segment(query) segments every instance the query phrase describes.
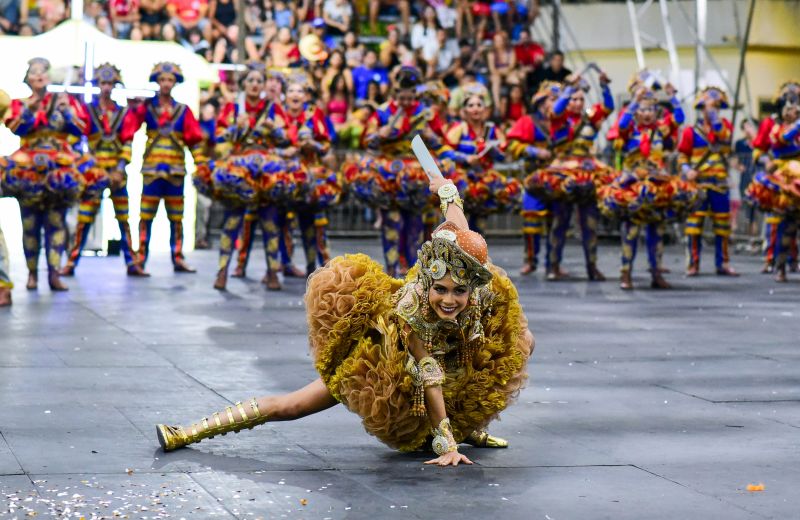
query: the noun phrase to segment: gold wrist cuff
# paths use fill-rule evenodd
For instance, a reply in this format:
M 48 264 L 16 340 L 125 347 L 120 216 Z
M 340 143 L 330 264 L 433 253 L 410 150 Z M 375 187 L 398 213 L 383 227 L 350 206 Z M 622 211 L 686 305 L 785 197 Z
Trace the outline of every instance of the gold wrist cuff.
M 440 199 L 440 206 L 443 216 L 446 216 L 447 210 L 450 204 L 454 204 L 463 210 L 463 202 L 454 184 L 450 183 L 451 184 L 446 184 L 440 187 L 437 193 Z
M 434 437 L 432 443 L 432 448 L 435 453 L 440 456 L 446 453 L 457 451 L 457 444 L 455 441 L 449 419 L 445 418 L 440 422 L 438 427 L 431 430 Z

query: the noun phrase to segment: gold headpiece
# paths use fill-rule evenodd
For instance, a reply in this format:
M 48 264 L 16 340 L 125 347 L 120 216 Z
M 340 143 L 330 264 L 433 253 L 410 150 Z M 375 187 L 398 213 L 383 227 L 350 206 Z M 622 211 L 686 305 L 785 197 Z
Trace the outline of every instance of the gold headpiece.
M 50 62 L 46 58 L 36 57 L 28 60 L 28 68 L 26 72 L 24 81 L 27 85 L 27 81 L 33 67 L 39 65 L 44 68 L 44 72 L 48 72 L 50 70 L 51 66 Z
M 542 82 L 538 90 L 531 99 L 531 103 L 534 107 L 552 95 L 560 95 L 562 87 L 561 84 L 555 81 L 545 80 L 547 81 Z
M 101 82 L 112 82 L 115 84 L 122 83 L 122 79 L 120 70 L 117 67 L 110 63 L 104 63 L 95 68 L 92 82 L 97 86 Z
M 424 243 L 418 254 L 418 259 L 420 264 L 419 279 L 425 289 L 429 289 L 435 280 L 439 280 L 449 272 L 454 282 L 459 285 L 466 285 L 473 289 L 486 285 L 492 280 L 492 274 L 485 265 L 488 260 L 488 248 L 485 241 L 481 235 L 473 231 L 461 229 L 449 222 L 445 222 L 435 230 L 430 241 Z
M 652 91 L 660 90 L 662 86 L 655 75 L 646 69 L 643 69 L 632 76 L 628 84 L 628 92 L 633 95 L 637 89 L 643 86 Z
M 786 82 L 785 82 L 780 86 L 777 98 L 777 102 L 779 106 L 787 104 L 798 104 L 800 101 L 800 81 L 796 80 L 791 80 Z
M 720 87 L 707 87 L 697 94 L 694 106 L 697 109 L 702 108 L 707 103 L 713 103 L 720 109 L 724 109 L 729 108 L 729 103 L 727 95 Z
M 472 96 L 478 96 L 482 98 L 485 106 L 492 106 L 492 98 L 487 88 L 483 84 L 476 82 L 467 84 L 463 88 L 463 96 L 462 105 L 465 105 L 468 99 Z
M 169 74 L 174 76 L 177 83 L 181 83 L 184 81 L 184 77 L 180 67 L 178 64 L 170 62 L 160 62 L 154 66 L 149 77 L 149 81 L 156 82 L 159 75 L 164 74 Z
M 417 93 L 422 97 L 431 99 L 437 102 L 447 103 L 450 98 L 450 91 L 443 82 L 439 80 L 429 81 L 417 87 Z

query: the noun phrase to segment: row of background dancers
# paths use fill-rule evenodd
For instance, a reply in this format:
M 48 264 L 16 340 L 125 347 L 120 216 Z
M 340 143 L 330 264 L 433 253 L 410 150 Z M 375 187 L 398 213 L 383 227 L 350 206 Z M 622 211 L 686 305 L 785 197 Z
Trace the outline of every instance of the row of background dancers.
M 226 105 L 211 126 L 199 124 L 188 107 L 172 99 L 171 89 L 184 78 L 177 63 L 157 63 L 149 78 L 160 86 L 156 96 L 121 107 L 111 99 L 111 90 L 123 81 L 116 67 L 105 63 L 95 70 L 94 81 L 102 93 L 88 105 L 69 95 L 48 93 L 49 65 L 43 58 L 32 60 L 25 79 L 33 93 L 28 99 L 9 102 L 5 124 L 22 138 L 20 149 L 4 161 L 3 192 L 20 200 L 29 289 L 36 289 L 39 237 L 44 230 L 49 284 L 53 290 L 67 290 L 59 276 L 74 274 L 104 191 L 108 186 L 121 232 L 121 249 L 130 276 L 145 276 L 151 228 L 160 200 L 164 200 L 170 225 L 171 253 L 175 272 L 194 272 L 183 256 L 184 149 L 190 149 L 198 169 L 193 182 L 200 192 L 222 202 L 225 212 L 216 287 L 224 290 L 235 243 L 241 244 L 234 276 L 244 276 L 255 224 L 262 230 L 267 261 L 266 288 L 280 290 L 279 276 L 303 276 L 328 260 L 326 211 L 347 193 L 378 211 L 387 273 L 403 275 L 436 218 L 436 200 L 428 193 L 426 178 L 410 151 L 410 138 L 420 133 L 439 156 L 444 172 L 460 187 L 472 226 L 483 231 L 488 215 L 522 209 L 526 253 L 522 274 L 536 271 L 543 244 L 547 280 L 564 279 L 563 252 L 571 215 L 576 209 L 589 280 L 605 279 L 597 267 L 597 224 L 600 213 L 622 222 L 621 288 L 633 288 L 631 273 L 640 233 L 644 231 L 653 288 L 668 288 L 660 261 L 664 226 L 685 219 L 688 277 L 699 274 L 703 220 L 710 217 L 715 238 L 715 268 L 718 275 L 736 276 L 729 263 L 730 207 L 728 172 L 732 127 L 719 111 L 729 108 L 725 92 L 712 86 L 696 96 L 696 124 L 688 126 L 674 87 L 660 84 L 646 71 L 636 75 L 627 88 L 632 98 L 619 112 L 607 136 L 618 156 L 613 168 L 595 157 L 595 142 L 606 119 L 615 111 L 607 76 L 599 72 L 600 102 L 587 109 L 584 103 L 590 85 L 582 76 L 570 76 L 564 85 L 547 81 L 531 98 L 532 112 L 522 117 L 505 133 L 490 120 L 492 97 L 479 82 L 458 89 L 461 119 L 450 119 L 446 109 L 451 93 L 439 83 L 424 83 L 418 70 L 406 66 L 396 73 L 390 101 L 374 109 L 360 138 L 365 151 L 337 165 L 332 147 L 337 138 L 330 121 L 315 104 L 308 79 L 301 71 L 278 72 L 251 65 L 240 78 L 240 101 Z M 766 212 L 777 279 L 783 282 L 797 227 L 798 83 L 789 81 L 780 88 L 777 113 L 763 122 L 754 143 L 756 159 L 765 165 L 748 188 L 748 196 Z M 132 136 L 144 124 L 148 135 L 142 163 L 143 187 L 138 251 L 134 251 L 127 213 L 126 167 L 130 160 Z M 306 263 L 306 274 L 291 265 L 291 220 L 298 222 Z M 524 161 L 527 174 L 519 179 L 502 174 L 495 166 L 506 160 Z M 78 227 L 68 242 L 63 213 L 76 201 L 79 205 Z M 678 170 L 671 171 L 667 157 L 677 155 Z M 66 248 L 67 264 L 59 265 Z

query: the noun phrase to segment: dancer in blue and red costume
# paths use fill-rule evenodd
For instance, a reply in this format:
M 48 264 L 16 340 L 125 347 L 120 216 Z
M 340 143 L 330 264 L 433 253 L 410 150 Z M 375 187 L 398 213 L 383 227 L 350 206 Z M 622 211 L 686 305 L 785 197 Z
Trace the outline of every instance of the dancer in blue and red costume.
M 423 241 L 424 227 L 422 214 L 430 199 L 427 177 L 412 154 L 410 147 L 411 139 L 418 134 L 422 134 L 430 148 L 437 151 L 444 145 L 435 132 L 437 114 L 417 100 L 417 88 L 423 78 L 417 69 L 403 66 L 396 75 L 392 99 L 378 108 L 368 121 L 363 140 L 364 145 L 373 155 L 363 162 L 361 173 L 355 181 L 355 187 L 381 214 L 381 234 L 387 273 L 392 276 L 402 274 L 399 268 L 401 255 L 410 266 L 416 262 L 417 252 Z
M 151 72 L 149 80 L 158 84 L 159 90 L 155 96 L 127 112 L 121 132 L 121 139 L 124 143 L 122 159 L 130 163 L 132 137 L 142 125 L 146 125 L 147 138 L 142 165 L 143 184 L 139 233 L 139 247 L 137 262 L 143 269 L 148 258 L 152 224 L 161 200 L 163 199 L 170 224 L 170 242 L 173 267 L 175 272 L 196 272 L 186 262 L 183 253 L 184 178 L 186 174 L 184 147 L 190 150 L 198 167 L 206 167 L 207 160 L 202 149 L 203 136 L 197 120 L 189 107 L 172 99 L 172 88 L 184 80 L 180 67 L 176 63 L 162 62 L 155 65 Z
M 280 208 L 278 214 L 278 226 L 280 230 L 280 238 L 278 245 L 280 264 L 284 277 L 304 278 L 306 274 L 292 263 L 293 245 L 290 226 L 294 220 L 294 215 L 288 215 L 285 208 Z M 245 213 L 244 220 L 239 238 L 239 247 L 237 255 L 237 264 L 231 276 L 235 278 L 241 278 L 245 277 L 250 252 L 252 248 L 253 232 L 253 226 L 259 219 L 256 208 L 248 208 Z M 274 120 L 276 116 L 282 114 L 282 107 L 283 95 L 286 88 L 286 78 L 281 70 L 266 70 L 265 100 L 272 105 L 269 118 Z M 261 281 L 266 284 L 270 278 L 269 273 Z M 270 252 L 268 258 L 273 257 Z
M 110 97 L 115 86 L 122 83 L 121 72 L 111 63 L 103 63 L 94 70 L 93 85 L 100 88 L 100 96 L 84 107 L 90 118 L 88 137 L 88 147 L 95 167 L 90 170 L 90 176 L 96 177 L 95 181 L 105 178 L 109 180 L 112 201 L 121 236 L 120 247 L 129 276 L 149 276 L 135 261 L 128 215 L 129 202 L 127 188 L 126 163 L 120 156 L 123 146 L 119 136 L 127 109 L 120 106 Z M 79 205 L 78 221 L 68 255 L 67 263 L 61 270 L 61 276 L 73 276 L 101 203 L 105 183 L 93 181 L 90 186 L 85 186 L 82 198 Z
M 655 289 L 667 289 L 672 286 L 664 280 L 659 264 L 659 253 L 663 223 L 684 213 L 696 203 L 698 193 L 693 184 L 672 176 L 666 170 L 664 154 L 672 129 L 667 120 L 658 117 L 656 93 L 642 83 L 636 87 L 633 101 L 627 105 L 614 130 L 614 147 L 622 155 L 621 172 L 612 184 L 600 187 L 598 191 L 602 211 L 609 216 L 619 218 L 622 222 L 621 238 L 622 262 L 620 287 L 625 290 L 633 289 L 632 272 L 641 229 L 645 229 L 648 258 L 651 275 L 651 287 Z
M 41 57 L 30 60 L 25 82 L 33 91 L 29 98 L 12 102 L 6 123 L 7 127 L 21 138 L 20 148 L 8 158 L 6 175 L 3 180 L 3 192 L 18 199 L 21 209 L 23 228 L 23 247 L 29 272 L 26 288 L 34 291 L 38 286 L 38 263 L 41 233 L 44 229 L 49 286 L 54 292 L 67 290 L 59 275 L 61 257 L 66 245 L 65 211 L 77 201 L 83 188 L 83 178 L 79 166 L 86 167 L 72 147 L 88 132 L 89 118 L 81 104 L 69 95 L 48 93 L 50 63 Z
M 310 275 L 317 267 L 326 264 L 330 257 L 327 242 L 327 230 L 328 220 L 325 212 L 327 208 L 338 202 L 341 192 L 341 184 L 336 173 L 326 166 L 324 160 L 331 150 L 331 134 L 324 114 L 320 108 L 310 102 L 310 83 L 306 74 L 298 73 L 288 77 L 285 101 L 282 110 L 282 124 L 275 128 L 275 139 L 287 161 L 287 180 L 292 187 L 292 197 L 286 201 L 285 209 L 296 214 L 306 259 L 306 274 Z
M 610 81 L 604 72 L 599 77 L 601 88 L 601 101 L 588 110 L 585 109 L 585 96 L 588 86 L 580 77 L 569 77 L 568 85 L 554 104 L 550 117 L 555 158 L 550 165 L 528 176 L 525 181 L 525 187 L 532 194 L 551 204 L 553 218 L 550 233 L 550 266 L 546 279 L 552 281 L 563 279 L 568 275 L 560 269 L 573 207 L 577 208 L 588 277 L 590 281 L 602 281 L 606 279 L 597 267 L 597 233 L 598 217 L 596 185 L 606 183 L 613 175 L 612 170 L 593 156 L 593 145 L 603 122 L 614 110 L 614 102 L 608 85 Z
M 683 174 L 689 181 L 696 181 L 698 186 L 705 196 L 701 206 L 687 218 L 685 230 L 687 241 L 687 276 L 698 276 L 700 269 L 703 224 L 706 217 L 711 217 L 713 224 L 713 233 L 715 237 L 715 261 L 716 273 L 721 276 L 739 276 L 729 264 L 729 244 L 731 231 L 730 212 L 730 197 L 728 180 L 727 159 L 731 149 L 732 126 L 728 120 L 721 117 L 719 111 L 729 106 L 726 94 L 716 86 L 704 89 L 697 97 L 695 107 L 698 111 L 696 124 L 683 130 L 678 148 L 679 154 L 678 161 Z
M 492 213 L 502 213 L 519 207 L 522 195 L 521 183 L 513 178 L 509 178 L 494 169 L 494 164 L 504 160 L 505 138 L 502 131 L 488 119 L 491 109 L 491 96 L 484 86 L 477 83 L 466 87 L 460 112 L 461 120 L 452 124 L 445 134 L 446 145 L 441 154 L 441 159 L 452 161 L 455 166 L 455 171 L 451 178 L 457 185 L 464 196 L 464 211 L 468 216 L 471 228 L 481 233 L 486 232 L 486 218 Z
M 765 274 L 774 272 L 777 248 L 779 240 L 778 230 L 783 216 L 765 209 L 773 204 L 769 200 L 769 195 L 777 193 L 778 187 L 772 182 L 770 172 L 773 168 L 771 155 L 772 145 L 772 132 L 774 127 L 781 124 L 782 118 L 781 114 L 786 103 L 796 103 L 800 96 L 800 81 L 787 81 L 780 86 L 776 100 L 776 113 L 772 114 L 761 122 L 757 135 L 753 142 L 753 161 L 764 165 L 748 188 L 748 197 L 756 202 L 764 212 L 764 265 L 761 272 Z M 798 256 L 798 244 L 796 235 L 790 239 L 789 258 L 789 264 L 792 271 L 797 270 Z
M 526 171 L 534 171 L 545 167 L 552 156 L 551 148 L 552 144 L 550 118 L 553 106 L 561 92 L 561 84 L 545 80 L 531 100 L 532 112 L 516 121 L 507 134 L 507 153 L 513 160 L 524 160 L 526 164 Z M 520 271 L 523 276 L 535 272 L 538 266 L 538 258 L 543 235 L 545 240 L 545 263 L 546 271 L 550 271 L 549 256 L 549 246 L 550 214 L 548 204 L 530 194 L 526 189 L 523 194 L 522 208 L 523 234 L 525 241 L 525 261 Z
M 279 290 L 281 286 L 278 278 L 277 233 L 274 214 L 267 208 L 275 205 L 271 199 L 271 192 L 278 174 L 285 170 L 285 161 L 273 152 L 272 136 L 276 105 L 261 97 L 267 76 L 262 64 L 251 64 L 240 81 L 244 99 L 242 104 L 229 103 L 223 107 L 216 125 L 215 138 L 215 165 L 207 182 L 200 183 L 211 195 L 222 203 L 225 208 L 220 245 L 219 269 L 214 285 L 214 289 L 225 290 L 229 265 L 234 252 L 234 246 L 242 228 L 247 210 L 261 223 L 268 268 L 267 285 L 268 290 Z
M 800 97 L 787 96 L 781 105 L 780 121 L 772 127 L 769 138 L 771 162 L 769 171 L 756 177 L 748 188 L 748 194 L 764 211 L 768 211 L 780 219 L 776 227 L 775 260 L 776 282 L 787 282 L 787 264 L 792 252 L 792 242 L 796 238 L 800 216 Z

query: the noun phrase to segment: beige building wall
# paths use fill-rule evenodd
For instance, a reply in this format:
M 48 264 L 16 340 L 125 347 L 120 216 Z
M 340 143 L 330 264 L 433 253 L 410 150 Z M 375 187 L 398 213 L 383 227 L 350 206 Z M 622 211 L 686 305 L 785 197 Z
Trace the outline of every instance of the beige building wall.
M 743 111 L 756 117 L 762 116 L 759 110 L 760 104 L 773 99 L 779 85 L 788 79 L 800 79 L 800 0 L 757 0 L 754 15 L 745 67 L 750 96 L 743 82 L 740 101 Z M 618 99 L 624 97 L 629 79 L 637 69 L 637 65 L 628 13 L 625 3 L 564 5 L 563 13 L 570 30 L 562 28 L 562 49 L 566 51 L 568 66 L 579 70 L 585 60 L 597 62 L 612 77 L 612 90 Z M 749 0 L 709 0 L 707 43 L 713 62 L 705 55 L 700 84 L 726 85 L 719 80 L 714 61 L 728 82 L 732 99 L 739 67 L 740 51 L 737 35 L 744 34 Z M 671 24 L 678 49 L 681 72 L 679 84 L 686 108 L 690 108 L 694 89 L 695 50 L 693 33 L 695 1 L 669 2 Z M 660 71 L 664 79 L 670 75 L 670 65 L 666 51 L 644 41 L 647 69 Z M 657 1 L 640 21 L 640 30 L 659 39 L 664 39 Z M 550 13 L 545 9 L 533 32 L 542 40 L 552 29 L 548 25 Z

